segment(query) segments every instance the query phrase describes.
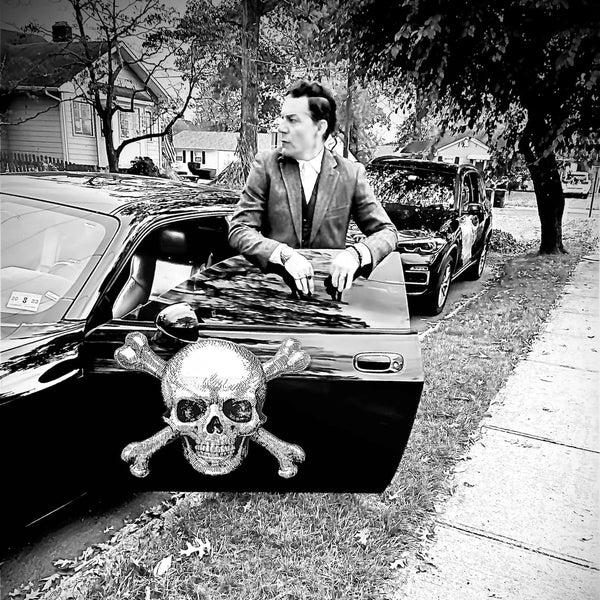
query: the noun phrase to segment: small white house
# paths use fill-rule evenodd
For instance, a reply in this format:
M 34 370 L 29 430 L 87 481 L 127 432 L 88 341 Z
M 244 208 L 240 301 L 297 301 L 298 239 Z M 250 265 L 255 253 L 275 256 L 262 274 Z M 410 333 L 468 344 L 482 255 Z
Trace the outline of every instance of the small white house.
M 173 143 L 175 150 L 175 162 L 186 164 L 190 162 L 201 163 L 202 168 L 215 169 L 215 175 L 219 174 L 225 167 L 233 161 L 238 141 L 239 134 L 235 132 L 226 132 L 185 130 L 173 135 Z M 276 144 L 275 134 L 267 133 L 258 133 L 258 151 L 271 150 Z
M 403 147 L 398 153 L 404 156 L 411 155 L 437 161 L 456 164 L 472 164 L 483 170 L 490 159 L 490 148 L 481 138 L 473 134 L 460 134 L 452 136 L 445 136 L 437 140 L 429 140 L 412 142 Z

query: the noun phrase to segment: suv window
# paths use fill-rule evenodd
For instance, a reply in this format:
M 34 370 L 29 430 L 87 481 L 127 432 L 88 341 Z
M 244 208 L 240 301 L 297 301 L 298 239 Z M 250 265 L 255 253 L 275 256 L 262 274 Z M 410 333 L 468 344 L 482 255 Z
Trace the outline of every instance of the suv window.
M 461 209 L 462 212 L 466 212 L 468 205 L 473 202 L 473 195 L 471 187 L 470 178 L 468 174 L 463 177 L 461 183 L 460 199 Z

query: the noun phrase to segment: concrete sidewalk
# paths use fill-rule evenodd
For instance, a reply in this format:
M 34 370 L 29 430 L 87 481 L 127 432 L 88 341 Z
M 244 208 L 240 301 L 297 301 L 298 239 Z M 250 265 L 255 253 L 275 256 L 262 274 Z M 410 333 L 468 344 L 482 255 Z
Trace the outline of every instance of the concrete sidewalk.
M 408 564 L 406 581 L 396 598 L 410 600 L 481 600 L 491 598 L 510 600 L 594 600 L 600 597 L 600 524 L 599 341 L 599 270 L 598 253 L 582 260 L 540 336 L 525 359 L 518 366 L 492 404 L 484 421 L 481 440 L 471 448 L 466 460 L 460 462 L 454 474 L 455 493 L 436 518 L 435 539 L 422 552 L 424 558 Z

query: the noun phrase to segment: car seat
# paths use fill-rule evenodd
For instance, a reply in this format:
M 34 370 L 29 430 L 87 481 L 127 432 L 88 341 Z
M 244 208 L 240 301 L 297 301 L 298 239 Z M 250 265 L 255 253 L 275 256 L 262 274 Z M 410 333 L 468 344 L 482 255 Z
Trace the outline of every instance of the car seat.
M 200 268 L 205 268 L 210 252 L 210 248 L 200 242 L 198 232 L 190 228 L 178 227 L 168 227 L 157 232 L 142 244 L 131 260 L 128 279 L 115 300 L 112 311 L 113 318 L 120 318 L 149 301 L 151 294 L 156 295 L 156 283 L 155 279 L 158 261 L 169 263 L 173 265 L 187 265 L 189 270 L 185 276 L 187 278 Z M 170 281 L 167 287 L 176 285 L 180 281 Z

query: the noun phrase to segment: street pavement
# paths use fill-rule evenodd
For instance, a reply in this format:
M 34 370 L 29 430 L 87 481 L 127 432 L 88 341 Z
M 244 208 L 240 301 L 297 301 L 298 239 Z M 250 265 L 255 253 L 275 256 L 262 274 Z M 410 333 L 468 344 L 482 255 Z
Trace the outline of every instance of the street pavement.
M 508 600 L 592 600 L 600 597 L 600 514 L 599 350 L 599 263 L 597 251 L 580 263 L 539 338 L 493 401 L 485 418 L 481 437 L 454 472 L 454 495 L 438 509 L 433 537 L 407 566 L 404 582 L 394 600 L 481 600 L 489 598 Z

